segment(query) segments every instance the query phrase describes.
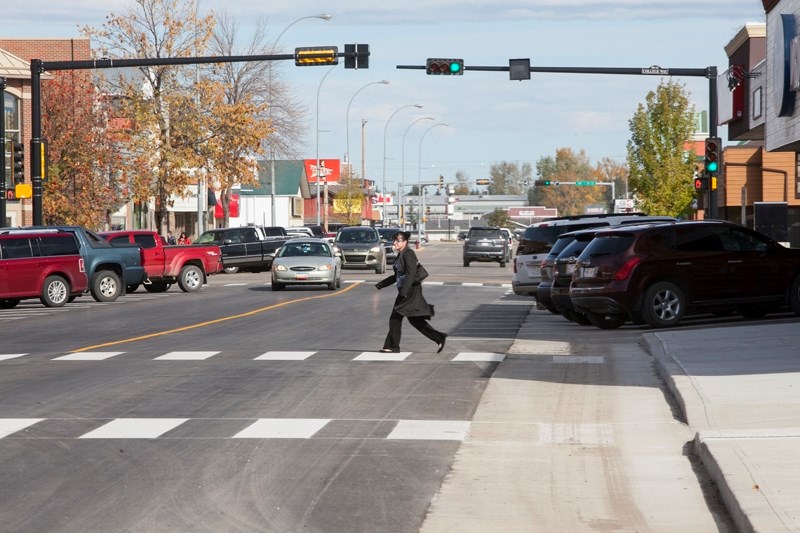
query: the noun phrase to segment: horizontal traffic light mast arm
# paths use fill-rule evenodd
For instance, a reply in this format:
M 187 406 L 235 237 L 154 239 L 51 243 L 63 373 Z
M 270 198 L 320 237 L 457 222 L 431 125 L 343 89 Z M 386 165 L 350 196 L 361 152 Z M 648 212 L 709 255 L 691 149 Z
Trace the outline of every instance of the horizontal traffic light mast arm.
M 41 74 L 46 71 L 75 70 L 153 66 L 180 65 L 209 64 L 239 62 L 272 61 L 295 60 L 295 53 L 279 54 L 247 55 L 188 57 L 115 59 L 103 58 L 92 60 L 70 61 L 45 61 L 38 59 L 31 59 L 31 71 Z M 362 49 L 357 51 L 337 52 L 336 57 L 347 58 L 369 56 L 369 52 Z M 313 47 L 321 50 L 327 48 L 335 50 L 335 46 Z
M 602 74 L 648 75 L 667 76 L 681 76 L 708 77 L 712 76 L 716 77 L 717 67 L 697 68 L 664 68 L 653 66 L 652 67 L 634 68 L 590 67 L 530 67 L 530 72 L 553 73 Z M 465 64 L 462 70 L 506 72 L 510 70 L 510 66 L 471 66 Z M 396 69 L 417 70 L 426 70 L 426 65 L 397 65 Z

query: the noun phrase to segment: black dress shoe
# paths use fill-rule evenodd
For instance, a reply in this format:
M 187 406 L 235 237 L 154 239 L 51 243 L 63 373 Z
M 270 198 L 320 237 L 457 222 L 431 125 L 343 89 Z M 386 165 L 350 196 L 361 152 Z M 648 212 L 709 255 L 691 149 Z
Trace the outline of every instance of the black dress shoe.
M 446 341 L 447 337 L 447 334 L 445 334 L 444 337 L 438 345 L 437 353 L 440 353 L 443 349 L 445 346 Z

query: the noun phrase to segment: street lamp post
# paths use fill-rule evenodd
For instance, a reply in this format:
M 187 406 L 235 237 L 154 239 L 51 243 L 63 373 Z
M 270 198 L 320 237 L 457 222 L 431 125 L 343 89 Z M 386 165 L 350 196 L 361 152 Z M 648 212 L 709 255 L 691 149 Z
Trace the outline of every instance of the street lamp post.
M 428 132 L 439 126 L 449 126 L 449 124 L 443 123 L 436 123 L 425 130 L 421 137 L 419 142 L 418 161 L 418 192 L 420 196 L 421 202 L 420 212 L 418 216 L 419 221 L 418 224 L 418 242 L 422 243 L 422 217 L 424 213 L 425 205 L 424 192 L 423 192 L 421 176 L 422 163 L 421 150 L 423 141 Z
M 434 117 L 426 116 L 427 117 L 422 117 L 415 120 L 408 126 L 402 138 L 401 151 L 401 182 L 398 193 L 398 222 L 402 230 L 405 226 L 404 213 L 404 201 L 405 173 L 404 169 L 405 165 L 405 140 L 411 128 L 417 123 L 424 120 L 434 120 Z
M 321 174 L 320 169 L 319 140 L 320 129 L 319 128 L 319 108 L 320 110 L 319 100 L 321 88 L 326 78 L 338 65 L 337 64 L 330 67 L 320 81 L 316 94 L 316 182 L 317 202 L 316 224 L 320 226 L 320 213 L 321 209 L 320 192 L 320 182 Z M 324 227 L 325 231 L 327 232 L 327 227 Z
M 275 227 L 276 223 L 275 184 L 275 144 L 273 139 L 270 143 L 270 166 L 271 182 L 270 195 L 271 225 Z M 329 14 L 316 15 L 300 17 L 289 24 L 281 31 L 273 42 L 272 49 L 275 54 L 278 42 L 285 32 L 295 24 L 303 20 L 314 18 L 320 19 L 328 22 L 333 16 Z M 270 64 L 269 73 L 269 82 L 270 100 L 274 99 L 273 72 L 273 66 Z M 270 104 L 269 109 L 270 117 L 270 121 L 273 126 L 273 136 L 274 134 L 274 123 L 272 119 L 272 112 L 273 104 Z
M 345 159 L 347 164 L 351 166 L 350 156 L 349 133 L 349 114 L 351 105 L 356 96 L 364 89 L 372 85 L 382 84 L 383 85 L 387 85 L 390 83 L 389 80 L 379 80 L 381 81 L 371 82 L 366 84 L 362 86 L 354 93 L 349 102 L 347 107 L 346 114 L 346 150 Z
M 423 107 L 421 104 L 408 104 L 397 109 L 390 115 L 385 124 L 383 140 L 383 161 L 382 184 L 382 201 L 381 220 L 382 226 L 385 226 L 386 214 L 386 159 L 387 161 L 386 152 L 386 140 L 389 123 L 394 116 L 399 112 L 404 109 L 412 107 L 419 109 Z

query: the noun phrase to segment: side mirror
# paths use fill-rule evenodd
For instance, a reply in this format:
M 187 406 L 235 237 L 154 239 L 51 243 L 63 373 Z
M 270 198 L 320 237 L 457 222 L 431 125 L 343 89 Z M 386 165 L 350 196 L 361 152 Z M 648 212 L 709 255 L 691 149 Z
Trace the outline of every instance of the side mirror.
M 224 239 L 222 242 L 223 246 L 224 245 L 232 244 L 232 240 L 230 239 Z

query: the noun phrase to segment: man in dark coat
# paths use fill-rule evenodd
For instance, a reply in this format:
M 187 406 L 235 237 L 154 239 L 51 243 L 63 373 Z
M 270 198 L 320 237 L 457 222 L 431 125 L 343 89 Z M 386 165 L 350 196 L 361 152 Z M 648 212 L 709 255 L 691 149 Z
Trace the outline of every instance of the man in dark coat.
M 410 232 L 399 231 L 393 235 L 394 247 L 397 251 L 397 257 L 393 265 L 394 274 L 378 282 L 375 286 L 378 290 L 396 283 L 399 293 L 395 301 L 389 321 L 389 330 L 381 352 L 394 353 L 400 353 L 401 328 L 403 317 L 407 318 L 413 327 L 438 345 L 437 353 L 441 352 L 445 345 L 447 334 L 434 329 L 428 321 L 434 314 L 433 305 L 428 304 L 423 295 L 421 282 L 416 281 L 418 260 L 414 251 L 408 247 L 408 240 L 411 236 Z

